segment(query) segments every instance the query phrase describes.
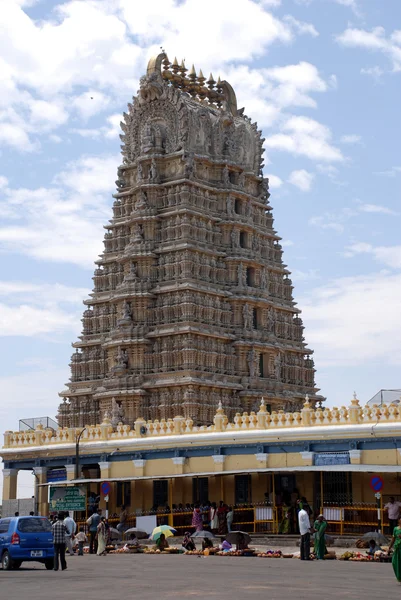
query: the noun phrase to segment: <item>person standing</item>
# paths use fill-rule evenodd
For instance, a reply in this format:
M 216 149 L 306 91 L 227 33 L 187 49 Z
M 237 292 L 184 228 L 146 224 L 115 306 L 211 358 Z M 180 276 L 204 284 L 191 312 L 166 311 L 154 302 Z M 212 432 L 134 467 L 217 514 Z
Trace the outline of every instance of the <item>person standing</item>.
M 79 531 L 75 538 L 77 543 L 78 543 L 78 556 L 83 556 L 84 543 L 87 542 L 87 537 L 84 531 L 84 527 L 80 527 Z
M 217 511 L 218 521 L 218 534 L 221 535 L 225 535 L 228 533 L 227 524 L 227 508 L 226 503 L 225 505 L 223 501 L 220 501 L 220 505 Z
M 320 514 L 314 524 L 315 535 L 314 548 L 315 555 L 318 560 L 323 560 L 326 553 L 325 532 L 327 528 L 327 522 L 324 518 L 323 514 Z
M 396 526 L 400 516 L 401 503 L 395 500 L 394 496 L 391 496 L 388 503 L 384 507 L 384 511 L 388 511 L 389 527 L 389 533 L 393 536 L 393 531 Z
M 198 504 L 196 504 L 194 510 L 193 509 L 192 522 L 192 527 L 194 527 L 196 531 L 202 531 L 203 529 L 203 521 L 202 514 L 200 508 Z
M 301 560 L 310 560 L 310 530 L 311 528 L 310 523 L 310 519 L 308 513 L 305 509 L 306 508 L 302 508 L 298 513 L 298 521 L 301 538 L 300 547 L 300 556 Z
M 68 569 L 65 558 L 65 550 L 66 546 L 65 542 L 67 530 L 63 522 L 64 518 L 64 513 L 58 513 L 57 521 L 52 525 L 52 530 L 54 550 L 54 569 L 56 572 L 59 568 L 59 562 L 60 560 L 62 570 Z
M 92 514 L 87 521 L 89 528 L 90 542 L 89 553 L 92 554 L 97 552 L 97 528 L 100 522 L 101 517 L 98 511 Z
M 98 540 L 97 555 L 100 556 L 104 556 L 107 554 L 106 551 L 106 530 L 105 517 L 101 517 L 99 523 L 97 527 L 97 536 Z
M 229 533 L 231 532 L 232 528 L 233 519 L 234 515 L 233 507 L 231 506 L 229 506 L 226 518 L 227 518 L 227 528 Z
M 209 513 L 210 524 L 210 528 L 213 533 L 217 532 L 218 527 L 218 523 L 217 506 L 215 502 L 212 502 L 211 505 Z
M 74 555 L 74 551 L 72 541 L 76 532 L 76 524 L 73 518 L 72 518 L 67 511 L 65 514 L 64 524 L 67 532 L 65 541 L 66 545 L 66 549 L 71 557 Z
M 390 553 L 391 549 L 394 548 L 392 560 L 392 564 L 395 575 L 398 582 L 401 582 L 401 519 L 399 519 L 398 524 L 393 531 L 393 536 L 389 546 L 388 553 Z

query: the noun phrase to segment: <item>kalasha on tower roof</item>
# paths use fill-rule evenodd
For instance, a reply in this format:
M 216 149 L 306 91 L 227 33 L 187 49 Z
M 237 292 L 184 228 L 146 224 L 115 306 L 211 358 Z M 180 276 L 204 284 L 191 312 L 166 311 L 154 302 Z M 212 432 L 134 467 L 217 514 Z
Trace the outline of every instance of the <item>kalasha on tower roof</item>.
M 299 409 L 305 394 L 317 401 L 312 354 L 304 342 L 302 321 L 292 295 L 292 283 L 282 259 L 281 239 L 274 230 L 267 180 L 262 177 L 263 139 L 255 124 L 238 108 L 234 91 L 228 82 L 205 77 L 175 60 L 171 64 L 164 52 L 150 60 L 139 90 L 121 124 L 123 164 L 119 168 L 112 218 L 105 227 L 104 252 L 96 262 L 93 291 L 85 302 L 82 334 L 76 344 L 71 363 L 71 379 L 63 393 L 58 419 L 61 426 L 78 426 L 100 423 L 107 412 L 113 424 L 124 422 L 132 425 L 138 417 L 155 420 L 182 415 L 197 424 L 210 424 L 220 402 L 230 419 L 238 411 L 252 411 L 264 397 L 272 409 Z

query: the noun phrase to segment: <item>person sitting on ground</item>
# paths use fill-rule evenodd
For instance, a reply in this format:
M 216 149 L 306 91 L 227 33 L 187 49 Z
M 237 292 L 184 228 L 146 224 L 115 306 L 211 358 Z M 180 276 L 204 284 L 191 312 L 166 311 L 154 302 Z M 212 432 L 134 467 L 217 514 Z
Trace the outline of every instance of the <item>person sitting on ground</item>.
M 167 540 L 165 536 L 166 535 L 162 533 L 156 542 L 157 549 L 161 550 L 162 551 L 169 547 L 169 545 Z
M 192 537 L 191 538 L 191 534 L 187 531 L 188 532 L 185 532 L 183 540 L 182 545 L 183 548 L 188 551 L 192 551 L 196 550 L 196 547 Z
M 219 549 L 223 551 L 228 551 L 232 549 L 232 547 L 231 543 L 227 541 L 223 536 L 221 539 L 221 544 L 219 545 Z
M 203 551 L 207 549 L 213 548 L 213 543 L 211 539 L 209 538 L 204 538 L 202 542 L 202 549 Z
M 377 545 L 375 540 L 373 539 L 372 538 L 369 542 L 369 549 L 367 550 L 367 554 L 370 556 L 374 556 L 375 552 L 378 551 L 382 551 L 382 548 L 378 545 Z
M 244 550 L 248 549 L 248 545 L 246 541 L 245 535 L 241 532 L 240 531 L 237 535 L 236 546 L 236 550 Z

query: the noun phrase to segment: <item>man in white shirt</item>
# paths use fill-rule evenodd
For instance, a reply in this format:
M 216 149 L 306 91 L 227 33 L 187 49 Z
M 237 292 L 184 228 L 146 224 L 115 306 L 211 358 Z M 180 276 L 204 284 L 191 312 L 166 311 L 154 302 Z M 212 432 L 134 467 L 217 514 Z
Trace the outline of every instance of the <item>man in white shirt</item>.
M 307 512 L 302 508 L 298 514 L 298 518 L 299 528 L 301 536 L 300 549 L 300 554 L 301 560 L 310 560 L 310 529 L 311 529 L 309 516 Z
M 392 535 L 394 529 L 397 525 L 400 515 L 400 511 L 401 503 L 397 501 L 396 502 L 394 497 L 390 497 L 389 502 L 384 506 L 384 510 L 388 510 L 388 516 L 390 528 L 389 534 Z
M 65 513 L 64 524 L 66 528 L 66 535 L 65 537 L 66 549 L 71 556 L 73 556 L 74 552 L 72 544 L 72 540 L 74 535 L 76 531 L 76 524 L 73 518 L 69 516 L 69 513 Z

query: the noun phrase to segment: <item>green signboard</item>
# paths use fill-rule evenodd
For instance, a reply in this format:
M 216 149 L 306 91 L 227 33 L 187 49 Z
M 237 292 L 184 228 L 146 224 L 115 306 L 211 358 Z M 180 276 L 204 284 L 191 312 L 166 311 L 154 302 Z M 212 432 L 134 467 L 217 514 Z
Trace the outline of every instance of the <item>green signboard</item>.
M 84 487 L 50 487 L 50 507 L 52 511 L 86 511 L 86 492 Z

